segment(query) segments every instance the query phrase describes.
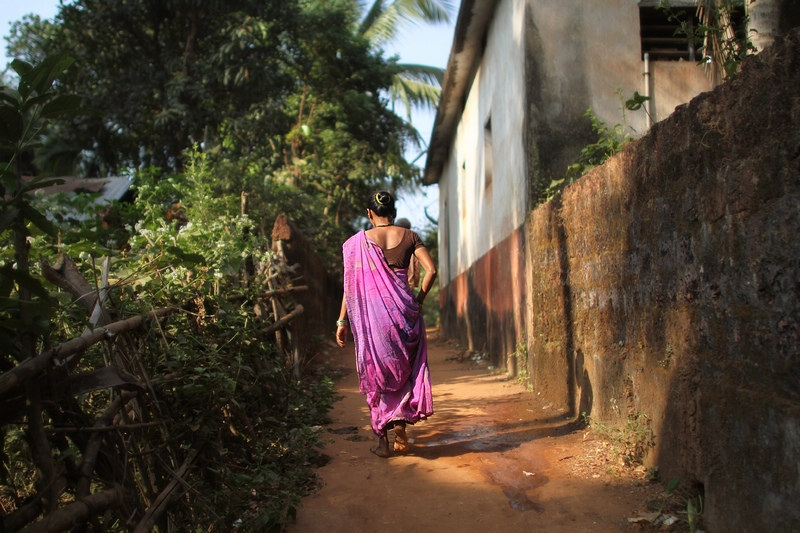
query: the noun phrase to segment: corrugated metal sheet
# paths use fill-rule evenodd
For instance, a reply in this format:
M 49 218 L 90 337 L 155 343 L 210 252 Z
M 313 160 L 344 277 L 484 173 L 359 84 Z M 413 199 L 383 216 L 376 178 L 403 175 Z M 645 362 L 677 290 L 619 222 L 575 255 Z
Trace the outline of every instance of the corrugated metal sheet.
M 72 177 L 60 177 L 56 179 L 63 180 L 63 183 L 49 186 L 37 190 L 37 194 L 75 193 L 75 194 L 86 193 L 99 193 L 100 195 L 98 202 L 102 203 L 113 200 L 121 200 L 130 188 L 131 183 L 129 179 L 125 177 L 88 178 Z
M 92 212 L 73 213 L 72 218 L 79 220 L 86 220 L 96 215 L 100 211 L 101 207 L 114 200 L 122 200 L 131 188 L 131 180 L 126 177 L 87 178 L 73 177 L 58 177 L 64 182 L 34 190 L 36 195 L 46 195 L 63 194 L 67 195 L 94 194 L 98 195 L 94 202 L 96 209 Z M 51 213 L 47 213 L 47 217 L 51 217 Z M 28 180 L 33 178 L 23 177 Z

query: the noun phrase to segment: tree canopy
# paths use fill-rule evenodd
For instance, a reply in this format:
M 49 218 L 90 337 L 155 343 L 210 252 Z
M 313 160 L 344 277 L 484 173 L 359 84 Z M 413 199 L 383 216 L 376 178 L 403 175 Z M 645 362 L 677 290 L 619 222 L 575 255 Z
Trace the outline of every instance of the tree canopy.
M 32 17 L 15 26 L 8 50 L 28 61 L 57 53 L 75 58 L 75 66 L 60 80 L 59 90 L 82 96 L 95 113 L 74 119 L 44 138 L 44 146 L 37 151 L 39 165 L 30 172 L 45 168 L 41 155 L 59 153 L 61 162 L 79 162 L 84 175 L 118 174 L 155 165 L 167 171 L 181 171 L 187 150 L 196 144 L 226 171 L 221 188 L 263 189 L 266 184 L 295 188 L 338 225 L 352 218 L 358 193 L 376 186 L 394 186 L 416 180 L 419 171 L 404 160 L 405 148 L 416 140 L 412 127 L 389 110 L 385 97 L 399 69 L 394 59 L 385 59 L 379 47 L 356 31 L 361 17 L 361 6 L 350 0 L 257 1 L 137 0 L 79 0 L 62 6 L 53 23 Z

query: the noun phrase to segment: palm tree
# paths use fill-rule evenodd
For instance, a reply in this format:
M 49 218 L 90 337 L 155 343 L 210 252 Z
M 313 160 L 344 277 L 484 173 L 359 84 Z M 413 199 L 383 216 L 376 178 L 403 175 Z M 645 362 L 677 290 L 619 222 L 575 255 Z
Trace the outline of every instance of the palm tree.
M 368 39 L 374 46 L 382 48 L 398 36 L 404 23 L 420 24 L 424 23 L 435 24 L 449 22 L 451 13 L 453 9 L 452 2 L 448 0 L 373 0 L 360 24 L 356 32 Z M 401 102 L 405 105 L 407 112 L 407 119 L 410 123 L 412 107 L 425 108 L 433 110 L 438 106 L 444 69 L 430 66 L 414 64 L 398 64 L 398 72 L 394 78 L 390 93 L 392 103 Z

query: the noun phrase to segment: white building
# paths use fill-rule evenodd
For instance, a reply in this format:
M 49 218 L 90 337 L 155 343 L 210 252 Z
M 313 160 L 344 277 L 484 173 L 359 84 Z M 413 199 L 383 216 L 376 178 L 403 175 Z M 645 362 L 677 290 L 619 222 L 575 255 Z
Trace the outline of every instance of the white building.
M 575 161 L 583 147 L 597 140 L 585 111 L 591 109 L 606 125 L 622 124 L 633 137 L 645 133 L 650 121 L 661 119 L 696 95 L 712 87 L 686 38 L 674 35 L 677 25 L 655 7 L 656 1 L 619 0 L 464 0 L 461 4 L 424 175 L 425 184 L 439 184 L 439 243 L 442 327 L 446 336 L 463 341 L 471 350 L 487 352 L 500 364 L 526 333 L 526 290 L 525 268 L 526 218 L 552 180 L 563 179 L 567 166 Z M 651 97 L 641 110 L 623 112 L 623 101 L 637 93 Z

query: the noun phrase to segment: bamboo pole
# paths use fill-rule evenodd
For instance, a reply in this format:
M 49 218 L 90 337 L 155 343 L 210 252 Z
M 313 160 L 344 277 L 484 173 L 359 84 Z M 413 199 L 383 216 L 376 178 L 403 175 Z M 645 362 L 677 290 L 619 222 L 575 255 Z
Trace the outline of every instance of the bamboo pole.
M 302 314 L 304 310 L 303 306 L 298 304 L 293 311 L 283 317 L 279 320 L 269 326 L 263 328 L 258 332 L 262 335 L 268 335 L 284 327 L 288 324 L 293 320 Z

